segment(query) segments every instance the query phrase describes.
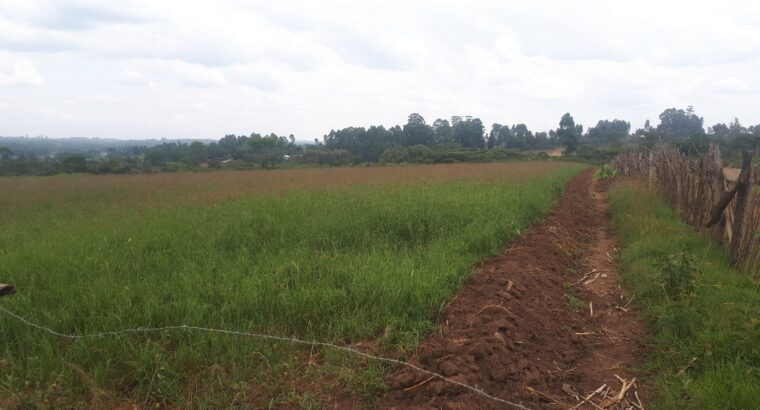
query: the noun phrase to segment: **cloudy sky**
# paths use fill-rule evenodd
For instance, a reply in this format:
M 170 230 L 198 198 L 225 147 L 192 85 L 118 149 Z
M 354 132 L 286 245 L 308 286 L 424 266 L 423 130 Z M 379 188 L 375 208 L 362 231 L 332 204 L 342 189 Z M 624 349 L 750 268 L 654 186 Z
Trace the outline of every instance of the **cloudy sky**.
M 402 124 L 410 112 L 419 112 L 429 121 L 454 115 L 480 116 L 486 124 L 525 122 L 532 129 L 554 129 L 561 115 L 569 110 L 580 124 L 589 125 L 600 119 L 623 118 L 639 128 L 648 117 L 654 124 L 663 108 L 693 105 L 708 125 L 739 117 L 744 125 L 760 124 L 760 2 L 754 1 L 461 1 L 290 1 L 135 1 L 1 0 L 0 5 L 0 135 L 92 136 L 123 138 L 218 138 L 227 133 L 274 132 L 308 140 L 322 136 L 334 127 Z

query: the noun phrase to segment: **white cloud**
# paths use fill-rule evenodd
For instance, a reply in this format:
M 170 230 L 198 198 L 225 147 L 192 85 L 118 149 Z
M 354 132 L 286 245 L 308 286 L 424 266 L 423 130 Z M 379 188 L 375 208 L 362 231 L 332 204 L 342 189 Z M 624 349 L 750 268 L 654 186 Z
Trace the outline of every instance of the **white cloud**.
M 43 84 L 47 86 L 35 88 L 4 87 L 2 100 L 14 102 L 0 112 L 3 134 L 87 135 L 111 137 L 219 137 L 227 133 L 276 132 L 308 139 L 322 136 L 333 127 L 401 124 L 410 112 L 421 112 L 431 123 L 435 118 L 469 114 L 481 117 L 486 124 L 524 122 L 534 129 L 553 128 L 566 110 L 587 127 L 602 118 L 623 118 L 638 126 L 667 108 L 694 105 L 708 124 L 728 121 L 737 115 L 747 124 L 760 123 L 760 113 L 752 107 L 760 95 L 760 4 L 750 0 L 727 0 L 721 3 L 685 1 L 610 2 L 599 0 L 527 2 L 474 0 L 466 5 L 452 0 L 390 1 L 375 3 L 336 0 L 317 2 L 307 0 L 194 2 L 131 0 L 115 3 L 85 0 L 5 0 L 0 3 L 0 51 L 0 85 Z
M 39 86 L 44 84 L 44 81 L 32 63 L 28 61 L 0 54 L 0 86 Z
M 194 87 L 220 86 L 226 84 L 226 78 L 222 72 L 214 68 L 210 68 L 200 64 L 193 64 L 178 60 L 171 60 L 169 61 L 158 61 L 154 64 L 157 70 L 166 70 L 171 74 L 176 76 L 181 80 L 183 84 Z
M 128 67 L 119 72 L 117 79 L 124 84 L 133 85 L 148 85 L 149 82 L 142 73 L 136 71 L 129 67 Z
M 72 114 L 68 112 L 55 109 L 44 108 L 40 110 L 41 114 L 51 120 L 55 121 L 72 122 L 76 117 Z

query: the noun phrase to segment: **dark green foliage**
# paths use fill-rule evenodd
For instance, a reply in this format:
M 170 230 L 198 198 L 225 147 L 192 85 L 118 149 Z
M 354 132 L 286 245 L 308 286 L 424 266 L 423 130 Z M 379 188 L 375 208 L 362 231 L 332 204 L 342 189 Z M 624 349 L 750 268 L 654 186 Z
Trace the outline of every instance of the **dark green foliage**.
M 284 137 L 279 137 L 273 133 L 268 136 L 263 136 L 253 133 L 249 141 L 251 149 L 251 156 L 254 162 L 259 163 L 262 168 L 267 169 L 273 168 L 284 161 L 285 155 L 294 151 L 290 148 L 294 146 L 294 141 L 289 141 Z
M 583 160 L 584 162 L 595 165 L 600 166 L 607 164 L 619 153 L 625 150 L 627 148 L 618 146 L 609 147 L 601 146 L 585 143 L 586 144 L 581 144 L 571 158 Z
M 560 120 L 559 127 L 556 132 L 557 137 L 559 141 L 565 148 L 565 153 L 569 154 L 573 153 L 577 150 L 580 137 L 582 133 L 582 126 L 576 126 L 573 118 L 570 113 L 565 113 Z
M 481 119 L 468 116 L 454 116 L 449 120 L 437 118 L 430 126 L 420 113 L 411 114 L 403 126 L 348 127 L 329 131 L 321 140 L 315 138 L 313 144 L 297 144 L 293 135 L 286 137 L 274 134 L 226 135 L 218 141 L 140 141 L 141 146 L 124 146 L 130 142 L 96 139 L 0 138 L 0 175 L 50 175 L 67 172 L 114 173 L 198 170 L 205 169 L 242 169 L 308 166 L 344 166 L 374 163 L 432 163 L 497 161 L 518 156 L 512 150 L 534 151 L 528 156 L 545 156 L 541 151 L 563 146 L 565 155 L 597 165 L 609 162 L 617 153 L 633 145 L 650 150 L 659 144 L 671 144 L 687 155 L 697 155 L 705 152 L 710 142 L 719 142 L 725 157 L 731 164 L 739 158 L 741 150 L 754 150 L 760 147 L 760 125 L 744 128 L 737 118 L 729 124 L 715 124 L 706 135 L 701 120 L 690 107 L 685 110 L 667 109 L 659 117 L 661 122 L 655 128 L 648 122 L 629 137 L 630 123 L 623 120 L 600 120 L 584 134 L 582 125 L 576 123 L 570 113 L 563 114 L 557 129 L 546 132 L 532 132 L 524 122 L 511 125 L 494 123 L 487 136 Z
M 753 134 L 754 127 L 750 126 L 749 129 L 742 126 L 738 118 L 735 118 L 728 126 L 723 123 L 719 123 L 714 125 L 710 127 L 709 132 L 713 135 L 718 138 L 729 139 L 735 138 L 743 134 Z M 758 128 L 757 131 L 760 131 Z
M 534 133 L 530 131 L 526 125 L 521 123 L 510 126 L 494 123 L 488 137 L 487 144 L 487 148 L 494 148 L 499 147 L 517 149 L 544 149 L 554 147 L 554 141 L 550 140 L 547 132 L 540 132 Z
M 324 137 L 324 146 L 329 149 L 340 149 L 345 150 L 351 154 L 361 158 L 361 161 L 370 162 L 374 162 L 378 161 L 384 150 L 391 146 L 402 145 L 408 140 L 401 128 L 397 126 L 387 130 L 382 126 L 373 126 L 366 130 L 362 127 L 350 127 L 338 130 L 332 130 L 329 134 Z
M 679 151 L 687 155 L 701 155 L 707 152 L 710 144 L 711 140 L 707 135 L 701 134 L 703 135 L 693 135 L 675 144 Z
M 444 119 L 437 119 L 433 124 L 433 128 L 435 135 L 435 139 L 437 144 L 449 144 L 454 142 L 453 131 L 448 120 Z
M 630 129 L 630 123 L 624 121 L 615 119 L 611 121 L 605 120 L 600 120 L 595 127 L 588 128 L 588 139 L 594 142 L 601 143 L 606 143 L 610 144 L 619 142 L 628 136 Z
M 298 162 L 302 164 L 309 165 L 342 166 L 351 165 L 357 161 L 356 157 L 352 157 L 348 151 L 344 149 L 328 149 L 317 147 L 308 147 L 299 155 Z
M 13 151 L 6 147 L 0 146 L 0 159 L 10 159 L 13 155 Z
M 63 172 L 68 173 L 76 173 L 85 172 L 88 170 L 87 161 L 83 156 L 79 155 L 64 155 L 60 161 L 60 165 Z
M 703 118 L 695 115 L 693 107 L 689 106 L 686 110 L 673 108 L 666 109 L 659 117 L 660 123 L 657 127 L 657 132 L 665 142 L 671 142 L 680 138 L 685 138 L 694 135 L 700 135 L 705 133 L 703 126 Z
M 478 118 L 474 118 L 467 116 L 463 118 L 456 116 L 452 118 L 453 139 L 455 143 L 457 143 L 466 148 L 485 148 L 484 129 L 482 121 Z
M 529 156 L 519 151 L 501 148 L 490 149 L 488 150 L 469 148 L 464 148 L 456 144 L 447 144 L 431 147 L 419 146 L 407 147 L 398 146 L 387 149 L 380 158 L 380 162 L 393 163 L 421 163 L 425 164 L 440 163 L 479 162 L 488 162 L 521 159 L 529 159 Z
M 402 128 L 405 135 L 405 145 L 423 145 L 427 146 L 432 145 L 435 141 L 435 134 L 432 127 L 427 125 L 423 117 L 419 113 L 414 113 L 409 116 L 407 124 Z

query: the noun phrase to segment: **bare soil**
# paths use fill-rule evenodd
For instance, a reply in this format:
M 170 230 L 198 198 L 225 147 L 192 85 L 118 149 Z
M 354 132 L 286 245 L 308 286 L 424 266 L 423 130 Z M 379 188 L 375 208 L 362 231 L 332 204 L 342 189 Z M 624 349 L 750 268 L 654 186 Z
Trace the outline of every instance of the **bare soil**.
M 631 298 L 618 285 L 618 276 L 614 259 L 617 249 L 609 227 L 610 218 L 606 198 L 606 182 L 593 180 L 593 170 L 588 169 L 568 183 L 564 194 L 547 217 L 501 254 L 480 265 L 462 290 L 442 311 L 441 325 L 423 341 L 410 362 L 455 380 L 478 388 L 491 395 L 531 408 L 635 408 L 648 398 L 633 381 L 643 350 L 644 331 L 629 303 Z M 382 408 L 490 409 L 505 408 L 504 404 L 443 380 L 406 368 L 387 380 L 390 390 L 380 403 Z

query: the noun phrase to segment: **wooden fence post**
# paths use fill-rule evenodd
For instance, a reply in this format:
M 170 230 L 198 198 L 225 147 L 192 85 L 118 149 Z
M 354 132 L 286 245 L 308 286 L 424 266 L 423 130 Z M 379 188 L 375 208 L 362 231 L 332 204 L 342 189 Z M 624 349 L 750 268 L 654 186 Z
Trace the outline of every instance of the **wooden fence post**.
M 742 151 L 742 165 L 740 174 L 736 184 L 736 204 L 734 218 L 734 224 L 732 232 L 732 236 L 730 246 L 731 266 L 737 266 L 739 262 L 740 243 L 742 235 L 742 227 L 745 217 L 745 210 L 749 200 L 751 187 L 750 182 L 752 163 L 752 151 Z
M 724 186 L 725 186 L 722 169 L 723 165 L 719 144 L 715 143 L 710 143 L 707 159 L 708 171 L 712 178 L 711 183 L 714 194 L 712 199 L 716 204 L 725 190 Z M 716 223 L 711 232 L 713 240 L 719 245 L 722 245 L 724 241 L 725 231 L 725 216 L 721 213 L 720 218 Z

